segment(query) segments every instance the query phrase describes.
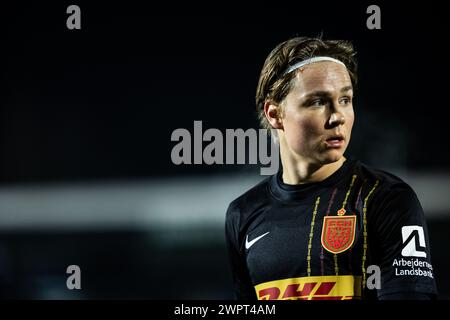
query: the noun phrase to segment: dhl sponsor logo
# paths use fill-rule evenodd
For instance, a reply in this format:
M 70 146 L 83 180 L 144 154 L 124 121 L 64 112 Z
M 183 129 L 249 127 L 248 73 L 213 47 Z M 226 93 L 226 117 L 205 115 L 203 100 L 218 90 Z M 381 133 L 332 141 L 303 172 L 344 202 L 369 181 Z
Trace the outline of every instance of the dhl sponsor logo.
M 304 277 L 286 279 L 267 282 L 255 286 L 256 293 L 259 300 L 338 300 L 359 299 L 361 295 L 361 277 L 348 275 L 340 276 L 326 276 Z

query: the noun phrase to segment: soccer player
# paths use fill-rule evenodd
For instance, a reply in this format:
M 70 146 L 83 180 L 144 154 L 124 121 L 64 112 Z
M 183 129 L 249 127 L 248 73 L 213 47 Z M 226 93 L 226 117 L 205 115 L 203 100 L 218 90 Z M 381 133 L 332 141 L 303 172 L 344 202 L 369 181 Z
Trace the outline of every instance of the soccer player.
M 278 173 L 266 179 L 236 199 L 229 206 L 226 217 L 226 236 L 236 296 L 241 299 L 429 299 L 436 296 L 436 286 L 431 263 L 429 239 L 423 211 L 415 193 L 408 184 L 390 173 L 370 167 L 344 153 L 350 141 L 354 120 L 353 97 L 357 77 L 355 55 L 351 42 L 299 37 L 280 43 L 266 58 L 257 87 L 256 102 L 262 127 L 275 130 L 280 148 L 281 166 Z

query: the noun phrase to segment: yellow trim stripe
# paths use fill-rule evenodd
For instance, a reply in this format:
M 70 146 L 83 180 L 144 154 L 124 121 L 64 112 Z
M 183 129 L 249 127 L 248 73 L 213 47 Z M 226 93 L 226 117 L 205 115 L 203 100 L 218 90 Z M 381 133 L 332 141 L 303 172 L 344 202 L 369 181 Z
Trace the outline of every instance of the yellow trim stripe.
M 369 198 L 372 194 L 378 185 L 379 181 L 377 179 L 373 187 L 368 194 L 364 200 L 363 211 L 363 248 L 362 265 L 361 263 L 362 269 L 362 284 L 365 284 L 366 280 L 366 270 L 365 265 L 367 257 L 366 258 L 367 252 L 367 248 L 368 244 L 367 237 L 368 236 L 367 231 L 367 203 Z
M 353 187 L 355 181 L 357 177 L 357 175 L 353 175 L 352 178 L 352 180 L 348 189 L 346 193 L 345 198 L 342 205 L 342 209 L 345 209 L 346 203 L 347 205 L 348 198 L 350 194 Z
M 339 270 L 338 261 L 337 254 L 334 254 L 334 258 L 335 270 L 335 275 L 338 276 L 339 274 Z
M 320 198 L 319 196 L 316 200 L 314 209 L 311 223 L 310 228 L 310 230 L 307 255 L 307 273 L 309 277 L 311 274 L 311 255 L 312 243 L 314 232 L 315 219 L 317 212 L 318 207 L 320 202 Z
M 342 205 L 341 210 L 344 210 L 344 215 L 345 213 L 345 207 L 347 203 L 348 199 L 349 196 L 353 187 L 355 181 L 357 177 L 357 175 L 353 175 L 352 178 L 352 180 L 347 191 Z M 334 263 L 335 273 L 336 277 L 339 273 L 339 271 L 338 258 L 336 252 L 334 255 Z M 356 224 L 355 227 L 356 229 Z

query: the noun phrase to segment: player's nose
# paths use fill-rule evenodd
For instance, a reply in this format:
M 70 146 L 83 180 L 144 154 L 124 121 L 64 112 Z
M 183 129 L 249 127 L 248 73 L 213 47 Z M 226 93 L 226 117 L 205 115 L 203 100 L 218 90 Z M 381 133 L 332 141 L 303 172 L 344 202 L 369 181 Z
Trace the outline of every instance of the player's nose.
M 330 116 L 329 120 L 328 121 L 328 125 L 333 127 L 336 126 L 341 125 L 345 123 L 345 119 L 344 117 L 341 113 L 337 112 L 333 112 Z

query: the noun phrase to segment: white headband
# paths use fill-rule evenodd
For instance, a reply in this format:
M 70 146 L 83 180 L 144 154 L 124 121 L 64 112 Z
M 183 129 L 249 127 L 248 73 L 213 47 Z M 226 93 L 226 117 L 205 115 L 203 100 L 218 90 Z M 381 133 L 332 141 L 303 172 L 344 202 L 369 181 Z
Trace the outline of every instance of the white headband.
M 301 61 L 287 68 L 283 74 L 283 76 L 305 65 L 317 62 L 324 61 L 330 61 L 341 64 L 342 65 L 345 67 L 346 67 L 344 63 L 338 60 L 331 57 L 323 56 L 317 56 L 312 58 Z

